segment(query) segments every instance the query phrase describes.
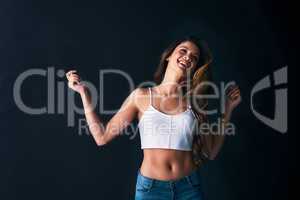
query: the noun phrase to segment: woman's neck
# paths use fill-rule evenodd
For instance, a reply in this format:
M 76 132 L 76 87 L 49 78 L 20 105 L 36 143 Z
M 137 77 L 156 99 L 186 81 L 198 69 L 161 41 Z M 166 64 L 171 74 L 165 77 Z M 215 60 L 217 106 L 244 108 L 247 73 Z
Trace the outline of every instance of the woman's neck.
M 178 95 L 180 87 L 181 78 L 174 76 L 171 77 L 165 76 L 163 80 L 158 86 L 159 91 L 162 95 L 167 96 L 169 96 Z

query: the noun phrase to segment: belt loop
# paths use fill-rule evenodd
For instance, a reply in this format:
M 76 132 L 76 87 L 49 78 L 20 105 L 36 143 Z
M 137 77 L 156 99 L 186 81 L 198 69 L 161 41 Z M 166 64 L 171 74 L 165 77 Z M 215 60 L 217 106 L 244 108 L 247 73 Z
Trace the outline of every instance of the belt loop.
M 173 190 L 174 189 L 174 185 L 173 181 L 170 181 L 169 184 L 171 189 Z
M 155 183 L 155 179 L 151 179 L 150 189 L 151 188 L 153 187 Z
M 191 185 L 192 185 L 192 182 L 190 176 L 189 176 L 184 177 L 186 178 L 187 182 Z

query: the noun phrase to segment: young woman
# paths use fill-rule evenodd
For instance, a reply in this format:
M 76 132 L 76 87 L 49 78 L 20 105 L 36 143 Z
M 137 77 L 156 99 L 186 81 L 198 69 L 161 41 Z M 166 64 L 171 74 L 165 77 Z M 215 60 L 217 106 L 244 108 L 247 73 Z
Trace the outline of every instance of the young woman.
M 80 80 L 80 76 L 73 70 L 66 73 L 69 87 L 81 95 L 86 119 L 91 133 L 99 146 L 107 144 L 116 137 L 137 117 L 139 121 L 140 138 L 144 156 L 142 164 L 138 172 L 135 197 L 136 200 L 172 200 L 203 199 L 200 183 L 200 178 L 197 172 L 203 161 L 214 159 L 219 151 L 224 141 L 224 128 L 220 134 L 200 134 L 206 132 L 199 130 L 200 125 L 207 122 L 207 117 L 204 110 L 207 106 L 207 101 L 202 98 L 197 98 L 197 94 L 207 94 L 209 90 L 208 84 L 202 84 L 210 80 L 210 64 L 212 59 L 207 46 L 201 41 L 194 37 L 187 37 L 173 42 L 163 53 L 157 71 L 154 76 L 157 85 L 153 87 L 135 89 L 126 99 L 119 110 L 105 126 L 103 124 L 93 110 L 91 99 L 88 89 Z M 241 101 L 240 91 L 236 85 L 226 91 L 225 111 L 222 116 L 223 127 L 229 122 L 231 113 Z

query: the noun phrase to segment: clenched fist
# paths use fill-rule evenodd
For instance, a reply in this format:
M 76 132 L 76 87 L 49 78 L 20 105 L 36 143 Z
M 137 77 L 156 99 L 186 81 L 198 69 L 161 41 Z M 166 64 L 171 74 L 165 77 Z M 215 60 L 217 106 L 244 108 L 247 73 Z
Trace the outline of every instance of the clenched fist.
M 234 86 L 229 87 L 226 92 L 227 101 L 226 99 L 226 105 L 225 109 L 231 111 L 239 105 L 242 99 L 241 96 L 239 87 L 236 85 L 232 85 Z
M 80 76 L 76 73 L 78 71 L 74 70 L 71 70 L 66 73 L 66 77 L 68 80 L 68 87 L 81 94 L 86 88 L 86 87 L 81 81 L 81 80 Z

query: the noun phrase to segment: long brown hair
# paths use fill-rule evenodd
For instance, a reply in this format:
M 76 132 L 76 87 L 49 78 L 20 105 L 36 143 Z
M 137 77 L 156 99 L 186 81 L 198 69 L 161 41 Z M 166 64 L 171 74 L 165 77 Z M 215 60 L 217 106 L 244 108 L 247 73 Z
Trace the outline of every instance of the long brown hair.
M 206 115 L 201 112 L 200 113 L 200 109 L 205 109 L 208 105 L 207 100 L 203 99 L 194 99 L 193 96 L 200 94 L 208 94 L 211 92 L 206 85 L 200 84 L 206 81 L 212 81 L 212 76 L 211 69 L 210 65 L 212 61 L 212 56 L 210 51 L 205 41 L 201 40 L 195 36 L 186 36 L 186 37 L 178 39 L 173 42 L 165 49 L 161 55 L 159 64 L 156 71 L 154 75 L 154 81 L 158 84 L 160 84 L 165 74 L 168 63 L 167 59 L 173 52 L 176 47 L 180 44 L 188 41 L 194 43 L 198 48 L 200 53 L 196 69 L 194 71 L 190 79 L 190 83 L 188 83 L 190 86 L 186 91 L 184 96 L 191 104 L 193 110 L 197 118 L 198 126 L 202 123 L 208 123 Z M 195 134 L 193 140 L 192 155 L 193 153 L 193 160 L 197 167 L 199 166 L 207 159 L 208 155 L 207 149 L 205 141 L 206 139 L 204 134 Z

